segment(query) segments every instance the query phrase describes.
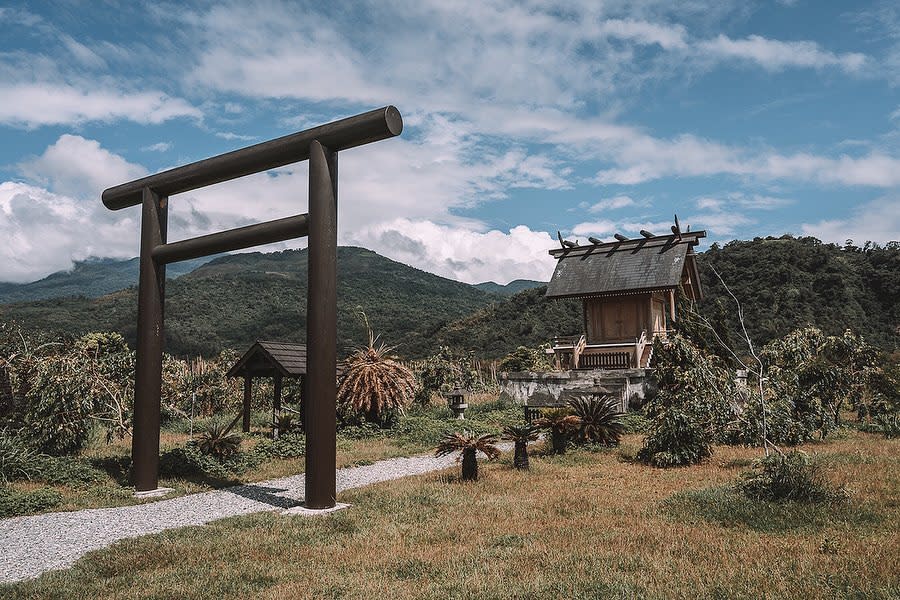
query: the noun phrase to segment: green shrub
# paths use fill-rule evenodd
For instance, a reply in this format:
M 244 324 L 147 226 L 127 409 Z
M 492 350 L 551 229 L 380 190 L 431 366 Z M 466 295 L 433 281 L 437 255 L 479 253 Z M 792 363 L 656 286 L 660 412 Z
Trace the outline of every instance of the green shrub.
M 774 501 L 778 502 L 789 501 L 813 503 L 834 501 L 847 498 L 844 490 L 834 488 L 828 484 L 822 472 L 820 463 L 812 460 L 805 453 L 794 451 L 784 455 L 774 454 L 759 461 L 759 469 L 746 472 L 737 486 L 743 494 L 752 499 Z
M 900 414 L 889 415 L 885 414 L 876 418 L 878 429 L 887 439 L 894 439 L 900 437 Z
M 624 429 L 624 433 L 644 433 L 648 430 L 650 423 L 649 419 L 641 413 L 635 412 L 624 413 L 621 419 Z
M 33 449 L 15 432 L 4 428 L 0 433 L 0 482 L 6 482 L 18 479 L 33 479 L 41 474 L 46 457 Z
M 40 478 L 48 483 L 73 486 L 88 485 L 100 482 L 108 478 L 106 474 L 83 459 L 72 457 L 47 457 L 41 469 Z
M 166 477 L 190 477 L 201 476 L 230 482 L 240 475 L 262 463 L 265 457 L 265 452 L 236 452 L 223 459 L 219 459 L 212 455 L 203 453 L 196 442 L 188 442 L 184 446 L 175 448 L 162 453 L 160 460 L 160 475 Z
M 498 370 L 502 372 L 547 372 L 552 370 L 552 366 L 549 361 L 546 354 L 542 349 L 528 348 L 524 346 L 519 346 L 516 350 L 505 356 L 498 364 Z
M 704 430 L 691 416 L 677 408 L 670 407 L 656 416 L 652 422 L 643 446 L 636 456 L 638 460 L 657 467 L 670 467 L 696 464 L 711 456 L 712 451 L 707 434 Z
M 250 453 L 256 455 L 262 459 L 275 458 L 296 458 L 305 455 L 305 436 L 301 433 L 289 433 L 281 436 L 276 440 L 266 439 L 260 440 Z
M 62 503 L 62 497 L 60 493 L 50 488 L 42 488 L 30 491 L 20 491 L 4 486 L 0 486 L 0 518 L 36 513 L 56 506 Z

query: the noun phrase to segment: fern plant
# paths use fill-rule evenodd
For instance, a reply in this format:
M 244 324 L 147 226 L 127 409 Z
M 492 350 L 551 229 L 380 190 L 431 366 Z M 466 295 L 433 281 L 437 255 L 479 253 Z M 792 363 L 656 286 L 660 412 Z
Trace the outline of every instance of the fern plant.
M 526 425 L 522 426 L 508 426 L 503 430 L 502 439 L 514 442 L 514 468 L 522 470 L 529 470 L 530 466 L 527 448 L 527 443 L 531 441 L 536 441 L 539 436 L 539 428 L 532 425 Z
M 478 475 L 477 452 L 482 452 L 490 461 L 496 458 L 502 453 L 496 446 L 497 438 L 496 434 L 485 434 L 480 436 L 467 430 L 462 432 L 446 432 L 443 438 L 437 447 L 435 455 L 439 457 L 459 452 L 462 454 L 462 466 L 461 479 L 465 481 L 477 481 Z

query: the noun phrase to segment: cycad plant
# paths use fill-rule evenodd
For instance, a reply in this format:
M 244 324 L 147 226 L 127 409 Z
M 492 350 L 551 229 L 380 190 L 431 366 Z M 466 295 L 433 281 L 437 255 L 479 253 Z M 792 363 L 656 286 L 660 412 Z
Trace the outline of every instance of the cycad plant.
M 201 432 L 197 439 L 198 447 L 200 451 L 204 454 L 210 455 L 220 460 L 225 459 L 235 454 L 239 451 L 242 439 L 239 434 L 230 432 L 231 426 L 227 423 L 223 421 L 213 421 Z
M 493 434 L 478 435 L 468 431 L 461 432 L 447 432 L 437 447 L 435 456 L 439 457 L 451 454 L 458 451 L 462 452 L 462 469 L 461 478 L 465 481 L 476 481 L 478 477 L 478 467 L 476 454 L 480 451 L 492 460 L 498 457 L 501 453 L 496 446 L 497 436 Z
M 404 408 L 409 405 L 415 395 L 416 379 L 412 371 L 398 362 L 390 354 L 392 348 L 378 342 L 363 313 L 368 333 L 368 345 L 358 349 L 343 362 L 344 371 L 337 392 L 337 401 L 341 405 L 363 415 L 366 421 L 383 425 L 392 411 L 403 412 Z
M 514 459 L 513 464 L 516 469 L 525 470 L 529 470 L 529 459 L 527 449 L 527 443 L 531 441 L 537 441 L 539 429 L 532 425 L 525 425 L 523 426 L 508 426 L 503 430 L 502 439 L 514 442 Z
M 572 411 L 580 420 L 575 433 L 576 440 L 580 443 L 595 443 L 615 447 L 626 429 L 622 421 L 623 413 L 619 412 L 615 398 L 608 395 L 600 397 L 589 395 L 579 395 L 569 400 L 568 404 Z
M 564 454 L 566 450 L 566 445 L 571 434 L 576 431 L 580 423 L 580 418 L 576 415 L 572 414 L 570 410 L 566 408 L 556 408 L 544 412 L 540 418 L 536 419 L 533 423 L 536 427 L 549 430 L 551 434 L 551 443 L 552 449 L 555 454 Z

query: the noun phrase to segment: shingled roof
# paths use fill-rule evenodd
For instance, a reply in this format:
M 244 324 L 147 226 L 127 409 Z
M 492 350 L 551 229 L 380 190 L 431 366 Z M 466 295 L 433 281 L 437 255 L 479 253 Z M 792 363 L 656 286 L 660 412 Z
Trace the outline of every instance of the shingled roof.
M 692 248 L 706 233 L 699 231 L 676 235 L 655 237 L 571 247 L 551 250 L 550 254 L 559 259 L 556 268 L 547 288 L 546 297 L 553 298 L 599 296 L 673 289 L 680 285 L 686 268 L 693 288 L 691 292 L 696 297 L 700 296 L 699 278 L 696 269 L 695 257 Z
M 272 377 L 279 375 L 286 377 L 299 377 L 306 374 L 307 349 L 305 344 L 271 341 L 257 341 L 247 350 L 241 358 L 227 373 L 227 377 L 241 377 L 245 376 L 258 377 Z

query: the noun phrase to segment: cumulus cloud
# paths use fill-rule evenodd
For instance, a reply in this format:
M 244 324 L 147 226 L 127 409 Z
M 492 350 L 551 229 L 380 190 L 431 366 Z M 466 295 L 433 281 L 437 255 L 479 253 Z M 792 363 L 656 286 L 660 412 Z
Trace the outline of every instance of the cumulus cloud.
M 547 252 L 559 244 L 548 232 L 534 231 L 522 224 L 505 232 L 497 230 L 480 231 L 462 227 L 442 225 L 426 220 L 397 219 L 361 228 L 349 236 L 347 242 L 364 246 L 400 262 L 446 277 L 470 283 L 493 281 L 504 284 L 515 279 L 549 280 L 556 262 Z
M 26 160 L 19 164 L 19 171 L 30 180 L 46 186 L 53 192 L 80 197 L 88 197 L 99 202 L 99 195 L 105 188 L 139 178 L 147 174 L 146 168 L 130 163 L 123 158 L 101 147 L 99 142 L 74 135 L 64 134 L 40 156 Z
M 73 260 L 83 260 L 92 256 L 108 256 L 122 258 L 136 256 L 138 247 L 137 224 L 130 215 L 121 215 L 115 219 L 105 214 L 99 200 L 91 202 L 51 192 L 45 189 L 21 183 L 7 181 L 0 183 L 0 238 L 5 241 L 0 246 L 0 281 L 25 282 L 34 280 L 54 272 L 71 268 Z

